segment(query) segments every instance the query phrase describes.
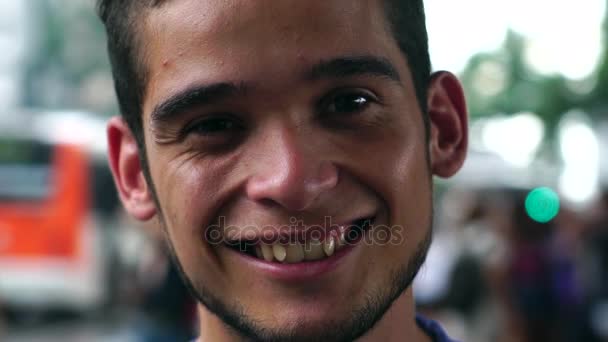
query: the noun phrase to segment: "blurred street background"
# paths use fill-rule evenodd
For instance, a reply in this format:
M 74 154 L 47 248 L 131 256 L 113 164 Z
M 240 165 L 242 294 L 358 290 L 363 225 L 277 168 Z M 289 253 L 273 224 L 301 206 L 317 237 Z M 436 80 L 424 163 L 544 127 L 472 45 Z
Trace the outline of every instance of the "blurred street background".
M 500 0 L 425 0 L 433 69 L 457 72 L 464 84 L 471 118 L 469 160 L 454 179 L 436 181 L 435 237 L 429 256 L 414 285 L 420 311 L 444 324 L 453 337 L 466 341 L 608 341 L 608 1 Z M 194 303 L 186 292 L 161 245 L 138 224 L 129 219 L 120 206 L 106 162 L 105 121 L 118 112 L 106 50 L 104 30 L 94 11 L 94 0 L 25 0 L 0 2 L 0 234 L 0 341 L 146 341 L 145 336 L 156 336 L 167 341 L 186 341 L 195 321 Z

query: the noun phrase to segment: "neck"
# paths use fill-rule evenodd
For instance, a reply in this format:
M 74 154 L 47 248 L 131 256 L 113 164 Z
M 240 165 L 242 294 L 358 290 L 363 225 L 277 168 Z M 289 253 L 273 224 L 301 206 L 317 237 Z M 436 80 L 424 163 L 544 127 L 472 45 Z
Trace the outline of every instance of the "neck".
M 196 342 L 218 341 L 219 342 L 241 342 L 245 340 L 230 327 L 222 321 L 219 317 L 212 313 L 203 305 L 199 303 L 198 305 L 199 327 L 200 335 Z
M 358 342 L 371 342 L 375 341 L 392 342 L 400 342 L 404 340 L 418 342 L 429 342 L 432 340 L 418 326 L 415 320 L 416 312 L 413 294 L 411 286 L 399 296 L 377 324 L 365 335 L 358 340 Z
M 374 341 L 393 342 L 400 342 L 405 339 L 409 341 L 420 342 L 430 342 L 431 340 L 417 325 L 415 319 L 416 312 L 414 300 L 411 288 L 407 288 L 393 303 L 389 309 L 370 331 L 360 338 L 357 342 L 370 342 Z M 217 317 L 203 306 L 199 304 L 199 318 L 200 336 L 197 342 L 217 341 L 220 342 L 242 342 L 244 339 Z

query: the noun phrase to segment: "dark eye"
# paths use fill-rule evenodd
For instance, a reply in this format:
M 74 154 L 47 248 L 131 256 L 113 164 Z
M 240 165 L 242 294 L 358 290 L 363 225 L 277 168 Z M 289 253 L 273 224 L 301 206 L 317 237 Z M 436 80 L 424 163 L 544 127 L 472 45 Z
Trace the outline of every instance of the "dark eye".
M 360 92 L 341 92 L 330 97 L 321 110 L 326 114 L 333 114 L 342 115 L 355 114 L 364 110 L 374 101 L 373 96 Z
M 220 117 L 216 118 L 210 118 L 199 121 L 193 124 L 187 129 L 187 133 L 192 133 L 197 134 L 203 136 L 209 136 L 226 134 L 233 133 L 241 128 L 241 125 L 233 119 L 229 118 Z

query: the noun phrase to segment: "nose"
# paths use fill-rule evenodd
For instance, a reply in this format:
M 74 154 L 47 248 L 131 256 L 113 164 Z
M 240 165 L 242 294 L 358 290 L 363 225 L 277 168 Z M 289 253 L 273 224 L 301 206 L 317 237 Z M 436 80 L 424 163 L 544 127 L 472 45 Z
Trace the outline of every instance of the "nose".
M 246 191 L 248 198 L 254 201 L 270 203 L 284 207 L 287 211 L 303 211 L 310 207 L 321 194 L 332 189 L 338 184 L 339 172 L 335 164 L 323 158 L 323 151 L 315 148 L 315 144 L 307 144 L 305 140 L 298 136 L 298 132 L 287 128 L 274 129 L 272 134 L 266 136 L 256 154 L 257 158 L 253 162 L 255 166 L 246 186 Z

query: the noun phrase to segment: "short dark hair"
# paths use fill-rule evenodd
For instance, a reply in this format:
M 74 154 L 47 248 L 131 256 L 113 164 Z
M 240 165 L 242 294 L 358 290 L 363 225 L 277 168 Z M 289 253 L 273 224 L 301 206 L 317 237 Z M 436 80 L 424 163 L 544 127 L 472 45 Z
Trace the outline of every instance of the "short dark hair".
M 161 5 L 168 0 L 97 0 L 97 7 L 98 13 L 106 28 L 108 51 L 113 73 L 115 89 L 121 113 L 132 132 L 138 144 L 140 151 L 140 158 L 146 173 L 147 167 L 144 144 L 144 135 L 142 125 L 142 104 L 147 82 L 147 72 L 142 51 L 144 45 L 137 34 L 142 21 L 138 19 L 145 15 L 146 11 Z M 409 64 L 415 89 L 417 99 L 422 110 L 425 127 L 425 132 L 428 138 L 429 125 L 426 109 L 427 88 L 430 80 L 430 61 L 423 0 L 384 0 L 384 7 L 391 30 L 397 43 Z

